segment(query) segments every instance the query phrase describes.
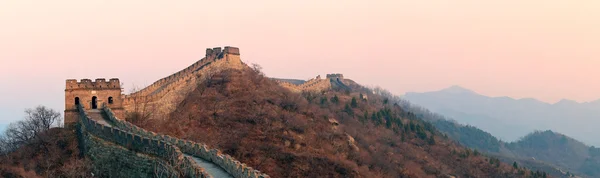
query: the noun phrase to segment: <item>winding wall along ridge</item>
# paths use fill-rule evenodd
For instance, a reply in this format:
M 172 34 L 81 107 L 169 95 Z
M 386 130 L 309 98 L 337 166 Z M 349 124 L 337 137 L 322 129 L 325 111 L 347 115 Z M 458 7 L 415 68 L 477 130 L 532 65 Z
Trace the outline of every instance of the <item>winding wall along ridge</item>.
M 184 69 L 177 72 L 168 76 L 163 78 L 144 88 L 127 96 L 133 96 L 148 95 L 154 93 L 154 91 L 162 87 L 166 84 L 176 81 L 184 77 L 188 76 L 201 67 L 207 63 L 206 57 L 205 57 Z
M 192 160 L 184 155 L 178 147 L 168 142 L 165 142 L 161 140 L 150 138 L 124 130 L 103 125 L 92 119 L 88 115 L 80 105 L 78 105 L 78 109 L 80 117 L 79 121 L 80 125 L 78 131 L 81 134 L 88 133 L 107 141 L 137 152 L 154 156 L 163 160 L 172 166 L 180 169 L 186 177 L 192 177 L 209 178 L 210 176 Z
M 191 141 L 180 139 L 166 135 L 155 133 L 136 126 L 126 121 L 116 118 L 110 108 L 104 107 L 103 109 L 108 116 L 109 121 L 112 122 L 115 127 L 146 137 L 150 138 L 154 140 L 163 141 L 167 143 L 175 145 L 180 148 L 181 152 L 213 162 L 222 168 L 236 178 L 269 178 L 269 176 L 254 169 L 226 154 L 222 154 L 220 150 L 216 149 L 211 149 L 206 145 L 202 143 L 198 143 Z

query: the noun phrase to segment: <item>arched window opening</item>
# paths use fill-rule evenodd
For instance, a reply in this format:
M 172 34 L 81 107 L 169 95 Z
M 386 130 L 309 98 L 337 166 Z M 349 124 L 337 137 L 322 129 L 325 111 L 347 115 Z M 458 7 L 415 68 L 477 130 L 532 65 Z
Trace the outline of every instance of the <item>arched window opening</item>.
M 75 97 L 75 104 L 76 106 L 80 104 L 80 100 L 79 97 Z
M 108 104 L 113 104 L 113 97 L 108 97 Z
M 92 109 L 97 109 L 98 108 L 97 103 L 97 98 L 98 97 L 94 96 L 92 98 Z

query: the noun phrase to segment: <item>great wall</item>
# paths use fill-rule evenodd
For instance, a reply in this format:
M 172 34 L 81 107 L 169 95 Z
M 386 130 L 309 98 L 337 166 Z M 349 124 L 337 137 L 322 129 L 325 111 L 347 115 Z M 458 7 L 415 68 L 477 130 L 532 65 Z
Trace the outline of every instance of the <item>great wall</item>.
M 208 49 L 205 57 L 192 65 L 174 74 L 164 78 L 143 89 L 128 95 L 123 95 L 119 80 L 115 78 L 109 80 L 97 79 L 93 82 L 89 79 L 76 80 L 70 79 L 66 81 L 65 96 L 65 125 L 75 127 L 81 149 L 85 156 L 90 157 L 92 162 L 113 159 L 108 157 L 117 155 L 123 163 L 135 167 L 133 171 L 124 174 L 128 177 L 225 177 L 248 178 L 264 178 L 269 176 L 242 163 L 216 149 L 210 149 L 207 145 L 152 132 L 138 127 L 122 119 L 127 112 L 132 112 L 136 104 L 141 101 L 146 105 L 151 105 L 166 113 L 173 109 L 183 93 L 193 90 L 196 80 L 209 73 L 227 69 L 240 69 L 245 66 L 241 61 L 238 47 L 225 47 L 224 50 L 217 48 Z
M 72 79 L 66 80 L 64 121 L 66 126 L 74 126 L 77 132 L 81 149 L 83 153 L 94 161 L 100 162 L 116 155 L 121 158 L 121 162 L 136 168 L 132 171 L 126 173 L 127 177 L 219 177 L 256 178 L 269 176 L 242 163 L 216 149 L 210 149 L 207 145 L 152 132 L 136 126 L 123 120 L 128 112 L 137 112 L 140 106 L 149 107 L 154 111 L 162 114 L 171 113 L 190 91 L 194 90 L 198 83 L 205 79 L 204 77 L 225 69 L 241 69 L 248 66 L 241 61 L 238 48 L 226 46 L 222 51 L 220 47 L 207 49 L 205 57 L 184 69 L 169 76 L 161 79 L 142 89 L 127 95 L 123 94 L 119 79 L 114 78 L 107 81 L 103 79 L 97 79 L 93 82 L 89 79 L 83 79 L 79 81 Z M 324 80 L 319 76 L 313 79 L 295 84 L 281 80 L 276 80 L 281 86 L 296 92 L 316 92 L 325 90 L 329 88 L 349 88 L 344 83 L 343 74 L 328 74 Z
M 332 88 L 349 89 L 347 85 L 344 82 L 344 78 L 342 74 L 327 74 L 325 79 L 322 79 L 320 75 L 314 78 L 307 81 L 303 81 L 300 83 L 296 84 L 282 80 L 276 80 L 279 84 L 281 86 L 295 92 L 316 92 L 323 91 L 327 89 Z

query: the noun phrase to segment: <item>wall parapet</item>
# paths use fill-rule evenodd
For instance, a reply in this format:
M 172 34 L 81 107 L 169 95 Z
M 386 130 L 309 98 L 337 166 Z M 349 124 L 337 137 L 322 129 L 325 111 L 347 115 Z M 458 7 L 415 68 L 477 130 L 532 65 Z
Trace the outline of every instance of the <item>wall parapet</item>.
M 107 115 L 110 122 L 113 122 L 115 127 L 155 140 L 162 141 L 169 144 L 175 145 L 180 148 L 181 152 L 210 161 L 218 165 L 230 174 L 237 178 L 268 178 L 269 176 L 244 164 L 232 157 L 226 154 L 223 154 L 219 149 L 211 149 L 205 144 L 177 138 L 162 134 L 155 133 L 136 126 L 124 120 L 119 119 L 112 113 L 111 109 L 107 107 L 103 107 L 103 109 Z
M 172 82 L 178 81 L 182 78 L 188 78 L 197 71 L 201 69 L 215 60 L 220 59 L 224 56 L 228 54 L 235 55 L 240 55 L 239 48 L 229 46 L 225 46 L 223 50 L 219 47 L 212 48 L 207 48 L 206 52 L 206 56 L 198 61 L 182 70 L 163 78 L 144 88 L 136 92 L 126 95 L 126 97 L 130 96 L 134 97 L 135 96 L 143 96 L 154 95 L 156 90 L 161 88 L 167 85 L 171 85 Z
M 79 124 L 80 123 L 78 131 L 82 133 L 88 133 L 107 141 L 111 142 L 128 149 L 137 152 L 158 157 L 167 162 L 172 166 L 179 168 L 186 177 L 203 177 L 201 178 L 211 177 L 203 169 L 195 164 L 194 161 L 184 156 L 180 149 L 176 146 L 170 143 L 155 139 L 150 138 L 124 130 L 104 125 L 97 122 L 89 117 L 81 105 L 78 105 L 78 109 L 80 116 Z M 110 114 L 114 117 L 114 112 Z
M 332 80 L 328 77 L 333 77 L 329 74 L 328 74 L 326 79 L 322 79 L 320 75 L 314 78 L 308 80 L 301 84 L 295 84 L 285 81 L 279 80 L 275 80 L 279 85 L 289 89 L 294 92 L 317 92 L 325 90 L 328 88 L 331 88 L 331 84 L 330 80 Z M 340 74 L 333 74 L 338 77 L 342 75 Z
M 113 78 L 108 81 L 105 81 L 107 80 L 103 78 L 99 78 L 92 82 L 92 80 L 88 79 L 81 79 L 79 82 L 75 79 L 67 79 L 66 82 L 66 90 L 85 89 L 95 89 L 99 90 L 106 89 L 121 89 L 119 79 L 115 78 Z
M 337 78 L 342 79 L 344 78 L 343 74 L 335 73 L 333 74 L 328 74 L 327 73 L 326 78 L 330 79 L 334 79 Z

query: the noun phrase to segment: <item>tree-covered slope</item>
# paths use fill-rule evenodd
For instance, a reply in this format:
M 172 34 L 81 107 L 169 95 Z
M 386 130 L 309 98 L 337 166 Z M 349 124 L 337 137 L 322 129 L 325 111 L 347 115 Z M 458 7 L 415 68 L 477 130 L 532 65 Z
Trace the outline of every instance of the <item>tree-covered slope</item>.
M 440 177 L 452 175 L 462 177 L 526 177 L 531 173 L 521 168 L 517 169 L 489 158 L 465 148 L 448 139 L 431 124 L 420 119 L 413 113 L 404 110 L 396 103 L 348 80 L 343 81 L 350 90 L 333 89 L 321 92 L 309 93 L 294 93 L 280 86 L 274 81 L 250 69 L 244 70 L 228 70 L 217 73 L 210 80 L 199 82 L 200 86 L 195 91 L 188 93 L 185 100 L 179 104 L 176 111 L 159 119 L 151 119 L 137 124 L 147 129 L 200 142 L 216 147 L 253 167 L 274 177 Z M 361 95 L 368 95 L 367 99 L 362 99 Z

